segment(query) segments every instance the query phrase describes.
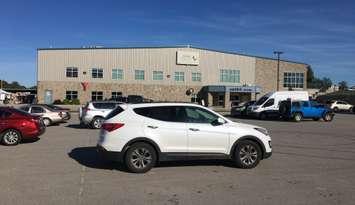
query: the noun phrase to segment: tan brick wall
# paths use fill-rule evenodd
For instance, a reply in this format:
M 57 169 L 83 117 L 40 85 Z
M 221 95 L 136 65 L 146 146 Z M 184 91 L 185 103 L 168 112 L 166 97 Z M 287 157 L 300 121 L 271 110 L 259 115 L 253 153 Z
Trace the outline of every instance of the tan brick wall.
M 255 84 L 261 87 L 263 91 L 257 96 L 260 97 L 269 92 L 276 91 L 277 89 L 277 60 L 273 60 L 260 58 L 256 58 L 255 75 Z M 307 69 L 307 65 L 282 61 L 280 61 L 279 84 L 279 89 L 282 90 L 288 90 L 288 88 L 284 88 L 283 86 L 283 82 L 284 72 L 295 72 L 304 73 L 304 90 L 306 89 Z
M 141 95 L 145 98 L 152 99 L 156 101 L 177 101 L 190 102 L 192 96 L 187 96 L 186 92 L 189 88 L 193 88 L 196 93 L 201 90 L 201 86 L 170 85 L 153 85 L 131 84 L 124 84 L 102 83 L 89 83 L 87 90 L 84 92 L 80 82 L 66 82 L 38 81 L 38 103 L 44 103 L 45 90 L 52 90 L 53 94 L 53 101 L 58 99 L 63 100 L 65 97 L 67 90 L 74 91 L 78 91 L 79 100 L 83 104 L 86 102 L 91 100 L 91 91 L 103 91 L 104 98 L 111 99 L 111 91 L 122 92 L 123 96 L 132 95 Z

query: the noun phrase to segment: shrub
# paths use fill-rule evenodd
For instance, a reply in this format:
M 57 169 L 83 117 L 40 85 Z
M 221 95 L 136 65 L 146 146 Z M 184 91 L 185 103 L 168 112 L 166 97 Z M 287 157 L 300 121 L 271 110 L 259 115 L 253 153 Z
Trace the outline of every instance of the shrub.
M 55 100 L 54 100 L 53 104 L 62 104 L 62 101 L 59 99 Z
M 72 102 L 73 105 L 80 105 L 80 100 L 78 99 L 73 99 Z
M 64 102 L 62 103 L 66 105 L 71 104 L 70 100 L 69 99 L 65 99 L 61 102 Z

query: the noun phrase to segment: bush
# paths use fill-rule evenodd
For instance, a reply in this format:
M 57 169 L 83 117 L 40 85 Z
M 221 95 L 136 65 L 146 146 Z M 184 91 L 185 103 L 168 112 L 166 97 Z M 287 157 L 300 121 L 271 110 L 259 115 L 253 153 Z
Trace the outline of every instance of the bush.
M 61 102 L 63 102 L 63 104 L 67 105 L 71 104 L 70 100 L 69 99 L 65 99 Z
M 78 99 L 73 99 L 72 102 L 73 105 L 80 105 L 80 100 Z
M 62 104 L 62 101 L 58 99 L 56 100 L 54 100 L 53 104 Z

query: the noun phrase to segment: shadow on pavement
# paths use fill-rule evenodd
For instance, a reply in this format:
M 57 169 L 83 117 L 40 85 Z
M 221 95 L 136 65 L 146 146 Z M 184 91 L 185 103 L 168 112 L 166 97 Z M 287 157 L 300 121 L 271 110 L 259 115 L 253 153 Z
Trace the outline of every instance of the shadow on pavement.
M 89 129 L 89 127 L 81 124 L 69 124 L 64 127 L 66 127 L 76 129 Z
M 96 150 L 96 147 L 77 147 L 79 148 L 74 148 L 69 154 L 68 152 L 69 157 L 70 157 L 75 160 L 80 164 L 87 167 L 91 168 L 100 169 L 114 170 L 114 169 L 122 171 L 126 171 L 123 166 L 122 164 L 106 161 L 100 157 Z
M 115 170 L 123 171 L 128 172 L 128 171 L 123 164 L 116 162 L 105 161 L 97 152 L 95 147 L 79 147 L 73 149 L 69 154 L 68 152 L 69 157 L 75 160 L 80 164 L 87 167 L 92 168 L 98 169 Z M 177 161 L 161 162 L 155 167 L 172 167 L 193 166 L 217 166 L 234 167 L 233 162 L 226 160 L 195 160 L 191 161 Z

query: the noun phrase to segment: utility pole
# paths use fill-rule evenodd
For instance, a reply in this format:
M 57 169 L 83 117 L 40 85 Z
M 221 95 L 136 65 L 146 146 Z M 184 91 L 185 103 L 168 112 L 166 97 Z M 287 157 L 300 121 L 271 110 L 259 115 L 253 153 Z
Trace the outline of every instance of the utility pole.
M 277 91 L 279 91 L 279 87 L 280 81 L 279 77 L 280 73 L 279 75 L 280 69 L 280 55 L 284 53 L 281 51 L 274 51 L 274 54 L 277 55 Z

